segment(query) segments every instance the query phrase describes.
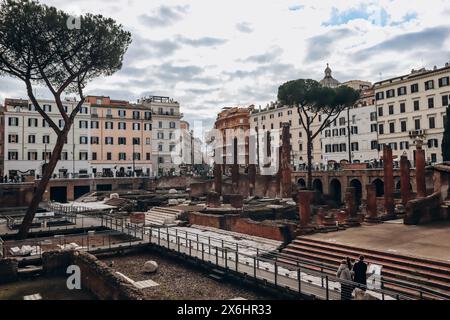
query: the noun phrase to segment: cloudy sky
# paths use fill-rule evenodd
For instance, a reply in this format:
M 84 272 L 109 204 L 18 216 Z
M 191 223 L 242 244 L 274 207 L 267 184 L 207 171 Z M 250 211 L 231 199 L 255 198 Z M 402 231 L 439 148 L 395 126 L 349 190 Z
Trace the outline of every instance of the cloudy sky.
M 88 93 L 133 101 L 145 95 L 162 95 L 172 97 L 179 101 L 187 121 L 203 120 L 207 126 L 212 124 L 218 111 L 225 106 L 246 105 L 252 104 L 265 106 L 268 102 L 276 100 L 278 86 L 288 80 L 303 78 L 322 79 L 326 62 L 330 63 L 335 78 L 341 81 L 360 79 L 374 82 L 384 78 L 407 73 L 413 68 L 441 66 L 450 59 L 450 4 L 448 0 L 382 0 L 378 1 L 322 0 L 301 1 L 289 0 L 199 0 L 185 1 L 113 0 L 91 1 L 44 0 L 46 4 L 53 5 L 75 15 L 88 12 L 97 13 L 114 18 L 133 34 L 133 42 L 126 54 L 122 70 L 111 77 L 96 80 L 87 86 Z M 0 78 L 0 99 L 7 97 L 25 97 L 24 85 L 10 78 Z M 50 96 L 42 88 L 38 93 L 41 98 Z

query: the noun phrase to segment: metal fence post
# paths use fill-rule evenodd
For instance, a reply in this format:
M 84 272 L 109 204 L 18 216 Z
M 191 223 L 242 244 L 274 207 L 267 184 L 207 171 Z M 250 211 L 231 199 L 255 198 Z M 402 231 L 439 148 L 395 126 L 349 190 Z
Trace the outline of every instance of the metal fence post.
M 228 251 L 225 247 L 225 269 L 228 269 L 228 261 L 227 263 L 228 259 L 228 252 L 227 254 Z
M 278 268 L 277 262 L 275 262 L 274 265 L 274 272 L 275 270 L 274 274 L 274 278 L 275 286 L 277 286 L 277 282 Z
M 299 266 L 297 270 L 298 286 L 298 291 L 300 295 L 301 293 L 301 269 Z
M 326 282 L 326 300 L 329 300 L 329 287 L 328 274 L 325 278 Z
M 256 267 L 257 259 L 255 255 L 254 257 L 253 270 L 254 277 L 256 280 Z
M 215 251 L 216 261 L 216 265 L 218 265 L 218 247 L 215 247 Z
M 202 253 L 201 255 L 202 257 L 202 261 L 204 261 L 204 245 L 202 241 L 201 247 L 202 251 L 201 249 Z
M 191 239 L 188 239 L 189 243 L 189 256 L 192 256 L 192 252 Z
M 158 246 L 160 246 L 160 228 L 158 228 Z

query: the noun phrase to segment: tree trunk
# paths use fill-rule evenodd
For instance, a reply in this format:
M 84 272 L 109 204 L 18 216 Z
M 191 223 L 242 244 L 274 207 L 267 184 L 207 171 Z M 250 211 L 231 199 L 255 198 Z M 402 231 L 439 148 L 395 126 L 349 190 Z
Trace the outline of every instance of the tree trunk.
M 58 136 L 56 144 L 53 150 L 49 161 L 44 171 L 41 179 L 35 191 L 31 202 L 28 208 L 17 235 L 17 239 L 25 239 L 31 226 L 33 220 L 36 212 L 41 201 L 44 193 L 58 161 L 61 154 L 62 149 L 64 145 L 67 134 L 70 127 L 66 128 Z
M 312 141 L 311 136 L 309 133 L 307 136 L 307 163 L 308 167 L 307 178 L 307 188 L 308 190 L 312 190 Z

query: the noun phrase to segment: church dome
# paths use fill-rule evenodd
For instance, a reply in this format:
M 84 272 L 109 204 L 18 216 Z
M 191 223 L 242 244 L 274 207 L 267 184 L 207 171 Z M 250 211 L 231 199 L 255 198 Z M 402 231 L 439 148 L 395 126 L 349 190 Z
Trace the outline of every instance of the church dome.
M 332 71 L 327 62 L 327 66 L 324 72 L 325 74 L 324 78 L 320 81 L 320 84 L 325 87 L 334 88 L 339 86 L 340 84 L 340 82 L 332 77 Z

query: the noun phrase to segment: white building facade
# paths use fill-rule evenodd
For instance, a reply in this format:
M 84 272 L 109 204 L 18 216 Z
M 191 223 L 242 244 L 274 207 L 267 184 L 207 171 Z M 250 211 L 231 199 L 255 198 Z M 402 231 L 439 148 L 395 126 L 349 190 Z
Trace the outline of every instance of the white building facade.
M 31 101 L 20 99 L 6 99 L 5 103 L 4 120 L 4 174 L 10 177 L 18 177 L 23 175 L 38 176 L 42 175 L 46 164 L 49 160 L 57 139 L 57 135 L 35 108 Z M 89 175 L 90 138 L 89 123 L 90 123 L 89 104 L 85 103 L 81 108 L 74 121 L 61 154 L 61 158 L 54 171 L 54 175 L 61 177 L 67 177 L 73 175 Z M 50 100 L 38 100 L 40 105 L 58 127 L 63 128 L 64 122 L 54 101 Z M 62 101 L 66 112 L 70 114 L 77 104 L 77 101 Z
M 394 157 L 398 158 L 404 154 L 410 159 L 414 159 L 415 149 L 414 144 L 418 136 L 423 142 L 423 147 L 427 161 L 431 163 L 442 162 L 442 151 L 441 147 L 444 129 L 444 120 L 446 109 L 449 105 L 450 95 L 450 64 L 448 63 L 442 68 L 413 70 L 410 74 L 378 82 L 374 84 L 378 122 L 378 135 L 380 145 L 389 144 L 392 148 Z

